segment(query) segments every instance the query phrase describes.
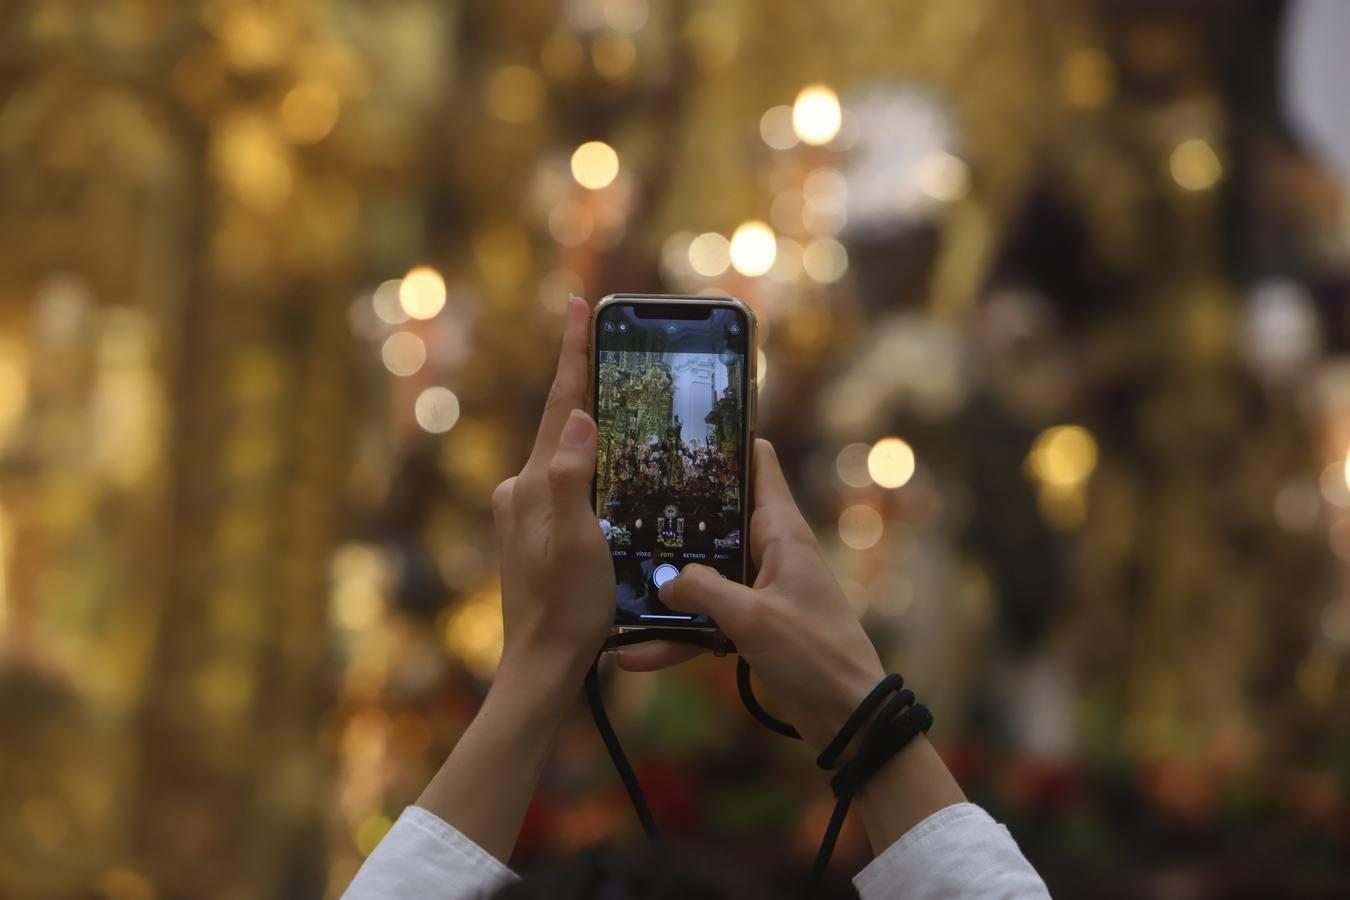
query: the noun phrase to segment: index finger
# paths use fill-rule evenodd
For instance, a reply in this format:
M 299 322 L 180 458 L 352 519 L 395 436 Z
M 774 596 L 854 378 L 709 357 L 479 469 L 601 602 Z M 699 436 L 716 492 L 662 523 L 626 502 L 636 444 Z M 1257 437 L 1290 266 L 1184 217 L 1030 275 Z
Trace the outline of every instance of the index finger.
M 755 441 L 754 506 L 750 530 L 750 546 L 753 557 L 757 563 L 761 562 L 769 545 L 775 541 L 790 536 L 806 538 L 812 535 L 789 489 L 774 449 L 769 441 L 761 438 Z
M 534 445 L 527 466 L 539 467 L 547 465 L 554 455 L 562 429 L 573 409 L 584 408 L 586 384 L 589 370 L 587 354 L 588 342 L 589 307 L 585 300 L 574 296 L 569 300 L 557 370 L 544 409 Z

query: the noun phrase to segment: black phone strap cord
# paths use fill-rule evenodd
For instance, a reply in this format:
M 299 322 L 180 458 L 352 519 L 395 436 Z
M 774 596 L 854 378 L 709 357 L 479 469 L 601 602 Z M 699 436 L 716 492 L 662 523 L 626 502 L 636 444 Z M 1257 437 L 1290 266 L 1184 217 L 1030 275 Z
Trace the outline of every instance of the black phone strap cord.
M 787 738 L 800 740 L 801 736 L 795 727 L 773 716 L 760 704 L 753 691 L 750 667 L 743 656 L 738 656 L 737 673 L 737 682 L 740 698 L 747 711 L 765 728 Z
M 624 752 L 605 710 L 598 684 L 597 660 L 587 672 L 584 682 L 585 696 L 597 729 L 629 796 L 647 838 L 652 841 L 660 840 L 661 835 L 636 775 Z
M 802 893 L 803 899 L 814 896 L 827 867 L 854 796 L 867 780 L 921 732 L 927 732 L 933 723 L 932 714 L 921 704 L 915 704 L 913 692 L 903 689 L 903 678 L 893 673 L 882 680 L 859 705 L 816 760 L 820 768 L 834 771 L 843 752 L 851 745 L 861 729 L 870 722 L 852 758 L 838 769 L 830 784 L 837 801 Z M 655 842 L 662 837 L 636 775 L 625 754 L 605 710 L 598 682 L 599 655 L 588 671 L 584 684 L 586 699 L 597 728 L 632 803 L 647 838 Z M 794 740 L 801 737 L 794 727 L 768 713 L 753 693 L 750 667 L 743 657 L 738 657 L 737 680 L 741 700 L 754 719 L 771 731 Z M 612 637 L 609 647 L 634 643 L 646 639 L 636 634 Z

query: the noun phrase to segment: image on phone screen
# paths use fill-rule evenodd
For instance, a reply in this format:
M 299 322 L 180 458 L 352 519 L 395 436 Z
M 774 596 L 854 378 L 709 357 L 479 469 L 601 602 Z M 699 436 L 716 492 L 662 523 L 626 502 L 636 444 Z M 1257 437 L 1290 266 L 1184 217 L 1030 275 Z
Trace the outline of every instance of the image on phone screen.
M 706 565 L 739 582 L 745 579 L 747 392 L 748 325 L 742 312 L 734 307 L 693 306 L 684 308 L 655 305 L 607 306 L 597 318 L 595 406 L 599 437 L 594 506 L 615 563 L 617 625 L 708 626 L 710 620 L 667 608 L 659 599 L 659 588 L 691 561 Z

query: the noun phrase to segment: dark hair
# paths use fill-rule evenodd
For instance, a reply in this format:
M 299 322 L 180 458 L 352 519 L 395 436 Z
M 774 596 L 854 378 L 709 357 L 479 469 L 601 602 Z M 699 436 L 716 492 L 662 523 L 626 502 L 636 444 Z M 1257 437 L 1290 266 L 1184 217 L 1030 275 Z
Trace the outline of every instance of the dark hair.
M 585 851 L 566 861 L 540 869 L 494 895 L 495 900 L 756 900 L 769 896 L 742 868 L 714 864 L 706 853 L 696 854 L 684 848 L 663 842 L 626 847 L 601 847 Z

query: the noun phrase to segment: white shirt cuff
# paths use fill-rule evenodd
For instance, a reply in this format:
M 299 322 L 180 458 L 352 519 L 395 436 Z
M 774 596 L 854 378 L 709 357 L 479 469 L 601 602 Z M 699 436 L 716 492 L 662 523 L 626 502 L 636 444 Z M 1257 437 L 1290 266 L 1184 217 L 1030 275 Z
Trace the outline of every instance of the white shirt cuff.
M 944 808 L 918 823 L 854 877 L 853 882 L 863 900 L 915 900 L 959 896 L 963 898 L 1048 898 L 1049 894 L 1042 880 L 1024 857 L 1006 828 L 993 820 L 982 808 L 968 802 Z
M 367 859 L 343 896 L 345 900 L 381 900 L 394 897 L 411 899 L 436 897 L 440 900 L 476 900 L 490 896 L 503 887 L 520 879 L 510 869 L 455 828 L 426 809 L 409 805 Z

